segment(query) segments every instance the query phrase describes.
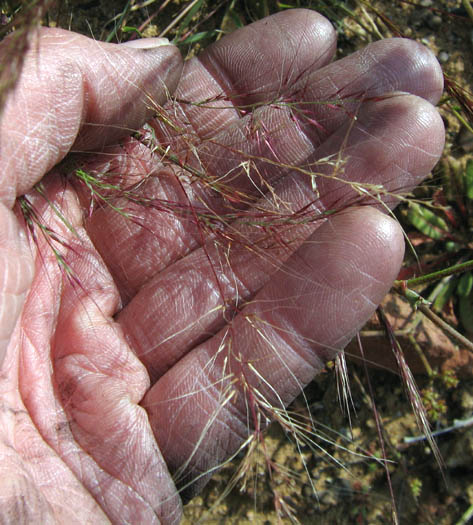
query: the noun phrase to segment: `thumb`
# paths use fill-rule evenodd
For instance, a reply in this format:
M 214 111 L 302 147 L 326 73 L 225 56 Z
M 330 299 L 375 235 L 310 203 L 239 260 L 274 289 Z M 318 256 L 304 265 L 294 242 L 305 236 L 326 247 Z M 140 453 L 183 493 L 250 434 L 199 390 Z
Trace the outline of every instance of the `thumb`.
M 17 196 L 26 192 L 69 152 L 71 148 L 80 149 L 100 148 L 143 124 L 152 112 L 151 101 L 161 105 L 176 85 L 181 72 L 182 61 L 177 48 L 163 44 L 163 39 L 148 39 L 140 42 L 141 49 L 124 45 L 105 44 L 64 30 L 41 28 L 30 36 L 29 49 L 25 57 L 22 71 L 14 90 L 9 94 L 0 117 L 0 363 L 1 367 L 34 273 L 34 262 L 24 233 L 11 209 Z M 6 53 L 11 48 L 7 38 L 0 45 L 0 53 Z
M 17 196 L 26 192 L 37 182 L 74 147 L 74 149 L 99 149 L 142 125 L 152 114 L 151 103 L 162 104 L 174 89 L 181 73 L 182 61 L 178 50 L 163 39 L 147 39 L 140 42 L 141 47 L 101 43 L 80 35 L 59 29 L 41 28 L 32 35 L 21 74 L 14 90 L 8 97 L 0 119 L 0 201 L 11 208 Z M 8 42 L 0 42 L 0 54 L 8 49 Z

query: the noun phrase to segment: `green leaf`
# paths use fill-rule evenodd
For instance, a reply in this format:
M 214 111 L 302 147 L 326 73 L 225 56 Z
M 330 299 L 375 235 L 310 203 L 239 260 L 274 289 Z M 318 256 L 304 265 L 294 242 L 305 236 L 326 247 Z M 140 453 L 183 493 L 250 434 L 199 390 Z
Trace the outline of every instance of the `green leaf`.
M 179 25 L 178 27 L 177 34 L 173 41 L 174 45 L 177 43 L 180 36 L 189 25 L 194 17 L 200 9 L 204 0 L 198 0 L 192 7 Z
M 457 285 L 457 279 L 451 277 L 446 279 L 440 283 L 440 290 L 437 295 L 433 303 L 432 309 L 436 312 L 441 312 L 444 308 L 448 301 L 454 293 Z
M 209 31 L 199 32 L 193 35 L 191 35 L 181 42 L 179 43 L 182 44 L 190 44 L 198 42 L 204 39 L 211 38 L 212 38 L 220 32 L 217 30 L 207 30 Z
M 141 32 L 140 32 L 138 28 L 130 26 L 123 26 L 120 30 L 124 33 L 131 33 L 135 32 L 136 33 L 142 38 L 143 36 Z
M 460 297 L 459 306 L 459 316 L 462 324 L 466 331 L 470 333 L 473 332 L 473 296 L 471 295 L 465 297 Z
M 237 28 L 240 28 L 244 26 L 245 25 L 241 18 L 239 14 L 232 10 L 230 12 L 230 16 L 233 22 Z
M 419 230 L 423 234 L 435 240 L 442 240 L 444 237 L 444 232 L 448 232 L 448 226 L 445 220 L 437 215 L 429 209 L 416 203 L 411 203 L 408 212 L 407 217 L 411 224 Z
M 464 176 L 465 186 L 465 192 L 466 196 L 469 200 L 473 200 L 473 159 L 469 159 L 466 165 L 466 168 Z
M 473 289 L 473 276 L 472 272 L 466 272 L 459 279 L 457 288 L 457 292 L 460 297 L 468 297 Z

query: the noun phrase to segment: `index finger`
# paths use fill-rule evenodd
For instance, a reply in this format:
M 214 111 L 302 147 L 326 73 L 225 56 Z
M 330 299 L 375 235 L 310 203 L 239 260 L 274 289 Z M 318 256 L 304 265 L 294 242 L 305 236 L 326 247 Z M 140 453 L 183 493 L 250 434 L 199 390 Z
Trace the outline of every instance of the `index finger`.
M 259 103 L 267 103 L 279 95 L 284 88 L 295 83 L 308 72 L 312 72 L 328 64 L 333 58 L 336 48 L 336 33 L 330 22 L 320 14 L 306 9 L 295 9 L 278 13 L 244 27 L 222 38 L 185 65 L 182 78 L 176 91 L 176 97 L 181 103 L 181 119 L 192 124 L 191 129 L 202 139 L 216 134 Z

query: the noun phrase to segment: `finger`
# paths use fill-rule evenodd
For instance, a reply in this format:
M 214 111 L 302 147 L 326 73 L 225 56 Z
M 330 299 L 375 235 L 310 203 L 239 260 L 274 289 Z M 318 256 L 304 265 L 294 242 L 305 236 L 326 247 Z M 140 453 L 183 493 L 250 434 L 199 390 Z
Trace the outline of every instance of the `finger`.
M 231 33 L 208 48 L 196 58 L 187 63 L 175 96 L 181 103 L 177 117 L 190 133 L 194 131 L 200 140 L 214 135 L 250 110 L 252 105 L 272 101 L 309 71 L 314 71 L 330 62 L 336 50 L 336 33 L 328 20 L 314 11 L 303 9 L 294 9 L 270 16 Z
M 400 91 L 416 95 L 434 104 L 438 103 L 443 91 L 443 72 L 433 53 L 426 47 L 412 40 L 393 38 L 375 42 L 357 52 L 305 76 L 292 89 L 293 93 L 303 92 L 304 107 L 299 108 L 299 122 L 306 134 L 316 143 L 320 143 L 343 123 L 355 116 L 361 103 L 391 93 Z M 313 104 L 314 100 L 322 103 Z
M 139 220 L 133 223 L 124 215 L 120 217 L 108 208 L 102 209 L 92 216 L 87 227 L 92 238 L 112 272 L 125 302 L 154 275 L 201 244 L 201 232 L 195 223 L 193 209 L 207 207 L 217 216 L 226 212 L 229 207 L 248 205 L 280 179 L 291 172 L 291 166 L 304 166 L 313 161 L 316 149 L 339 128 L 348 122 L 353 123 L 353 111 L 359 112 L 365 98 L 374 99 L 384 95 L 387 88 L 405 91 L 418 91 L 434 100 L 441 90 L 442 80 L 440 69 L 434 56 L 416 43 L 400 39 L 369 45 L 369 50 L 327 66 L 300 82 L 297 94 L 307 103 L 311 113 L 302 115 L 288 103 L 273 107 L 262 108 L 239 120 L 211 140 L 207 139 L 198 150 L 189 149 L 188 156 L 181 159 L 184 164 L 189 163 L 202 172 L 205 180 L 220 184 L 220 196 L 197 182 L 190 185 L 185 182 L 191 175 L 174 167 L 167 169 L 163 177 L 151 177 L 139 188 L 138 199 L 143 195 L 156 205 L 147 208 L 121 200 L 116 201 Z M 356 88 L 357 99 L 350 98 L 346 103 L 348 107 L 334 105 L 334 99 L 343 101 L 343 86 Z M 160 174 L 157 161 L 144 162 L 143 174 Z M 179 211 L 173 215 L 171 205 L 162 210 L 161 203 L 173 205 Z M 137 258 L 133 254 L 139 250 L 143 257 Z M 188 211 L 180 216 L 180 210 Z M 307 130 L 309 120 L 312 128 Z
M 287 166 L 301 166 L 322 143 L 347 122 L 353 123 L 365 102 L 375 101 L 380 97 L 396 92 L 412 93 L 436 104 L 442 92 L 443 80 L 441 69 L 433 54 L 426 48 L 415 42 L 401 39 L 377 41 L 364 49 L 332 64 L 305 75 L 293 85 L 285 87 L 277 101 L 272 101 L 205 142 L 199 147 L 196 155 L 197 163 L 190 154 L 188 164 L 207 173 L 233 188 L 243 188 L 249 191 L 252 186 L 264 190 L 265 183 L 277 180 L 287 172 Z M 254 166 L 256 173 L 250 178 L 244 169 L 237 170 L 241 163 L 250 160 Z
M 325 361 L 334 357 L 371 315 L 397 275 L 403 256 L 403 237 L 397 223 L 374 209 L 358 208 L 335 215 L 321 226 L 230 325 L 214 337 L 200 345 L 165 374 L 147 394 L 143 401 L 162 452 L 172 472 L 179 473 L 181 485 L 198 480 L 187 494 L 197 492 L 208 479 L 208 472 L 238 450 L 252 428 L 259 428 L 257 418 L 271 417 L 271 407 L 282 410 L 323 367 Z M 172 421 L 171 425 L 163 425 L 161 421 Z
M 32 281 L 34 266 L 32 257 L 24 231 L 20 228 L 17 220 L 13 212 L 0 203 L 0 324 L 0 369 L 1 369 L 10 340 L 22 308 L 27 291 Z
M 443 145 L 443 124 L 435 108 L 428 103 L 413 96 L 398 95 L 364 105 L 354 126 L 341 128 L 315 152 L 315 158 L 335 158 L 335 165 L 322 163 L 314 170 L 319 174 L 314 181 L 305 173 L 295 172 L 275 188 L 275 199 L 265 199 L 220 235 L 158 274 L 148 282 L 119 314 L 118 320 L 131 346 L 148 369 L 153 382 L 192 348 L 221 329 L 226 321 L 263 286 L 283 261 L 288 258 L 301 242 L 321 224 L 326 212 L 341 210 L 360 200 L 360 190 L 372 191 L 373 197 L 364 201 L 373 205 L 377 203 L 377 190 L 387 202 L 395 205 L 397 199 L 388 192 L 407 192 L 428 174 L 439 158 Z M 314 182 L 322 196 L 318 199 L 314 192 Z M 349 182 L 357 182 L 355 189 Z M 248 223 L 258 225 L 249 228 Z
M 0 124 L 0 201 L 11 207 L 16 196 L 24 193 L 65 156 L 73 146 L 78 149 L 99 148 L 138 127 L 150 116 L 150 99 L 162 104 L 166 100 L 168 91 L 174 88 L 180 74 L 181 58 L 176 48 L 168 45 L 142 50 L 126 46 L 100 43 L 80 35 L 58 29 L 40 29 L 32 38 L 17 85 L 7 99 Z
M 22 331 L 20 392 L 28 413 L 42 438 L 95 501 L 113 523 L 178 523 L 181 511 L 180 501 L 151 431 L 146 413 L 138 404 L 150 384 L 145 369 L 126 344 L 119 329 L 110 317 L 116 308 L 118 297 L 113 282 L 82 228 L 82 212 L 73 192 L 55 177 L 49 177 L 45 182 L 47 201 L 34 194 L 28 196 L 41 219 L 54 233 L 54 239 L 38 235 L 36 263 L 39 269 L 22 313 Z M 59 209 L 63 219 L 59 219 L 54 211 Z

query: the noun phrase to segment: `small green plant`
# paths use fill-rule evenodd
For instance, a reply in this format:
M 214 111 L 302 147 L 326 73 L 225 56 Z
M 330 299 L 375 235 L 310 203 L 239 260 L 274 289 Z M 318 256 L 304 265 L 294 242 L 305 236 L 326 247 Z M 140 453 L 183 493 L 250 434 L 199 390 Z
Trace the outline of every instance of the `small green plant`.
M 453 371 L 448 369 L 441 372 L 435 371 L 431 371 L 428 378 L 427 383 L 420 391 L 421 397 L 430 422 L 435 423 L 445 419 L 444 417 L 447 413 L 448 409 L 448 405 L 447 400 L 448 392 L 456 388 L 458 384 L 458 379 Z
M 439 313 L 448 308 L 457 313 L 459 321 L 463 330 L 469 333 L 473 324 L 473 278 L 472 267 L 473 247 L 471 241 L 471 229 L 473 225 L 473 159 L 458 161 L 450 157 L 442 162 L 442 185 L 437 187 L 432 191 L 429 187 L 419 190 L 419 194 L 432 193 L 427 201 L 419 199 L 409 202 L 401 213 L 404 219 L 416 230 L 408 235 L 414 245 L 418 260 L 412 263 L 410 267 L 404 270 L 406 274 L 422 273 L 425 281 L 417 281 L 421 286 L 420 293 L 432 303 L 432 311 Z
M 439 392 L 435 391 L 433 387 L 429 386 L 430 387 L 425 388 L 420 391 L 422 398 L 423 403 L 430 421 L 435 422 L 439 420 L 447 411 L 447 406 L 445 400 Z
M 422 490 L 422 480 L 418 478 L 411 478 L 409 482 L 411 493 L 413 497 L 416 502 L 419 500 Z

